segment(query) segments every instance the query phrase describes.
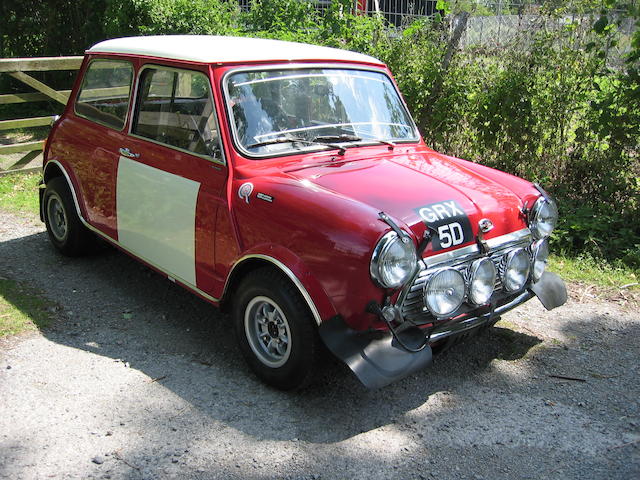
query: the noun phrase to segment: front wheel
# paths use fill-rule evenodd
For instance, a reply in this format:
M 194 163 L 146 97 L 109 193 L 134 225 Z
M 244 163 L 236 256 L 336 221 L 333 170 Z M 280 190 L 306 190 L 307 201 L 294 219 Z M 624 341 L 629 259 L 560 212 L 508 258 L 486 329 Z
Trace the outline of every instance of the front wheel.
M 299 293 L 287 278 L 274 269 L 264 268 L 250 273 L 240 284 L 234 302 L 233 313 L 236 335 L 242 353 L 252 370 L 266 383 L 280 389 L 289 390 L 303 387 L 311 380 L 319 351 L 319 341 L 316 327 L 309 309 Z

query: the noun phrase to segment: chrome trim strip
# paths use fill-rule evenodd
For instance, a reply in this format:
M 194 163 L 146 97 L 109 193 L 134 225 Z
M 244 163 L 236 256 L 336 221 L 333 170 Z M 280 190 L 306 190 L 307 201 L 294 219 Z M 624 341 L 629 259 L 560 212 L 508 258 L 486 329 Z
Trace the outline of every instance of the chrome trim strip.
M 451 325 L 449 329 L 434 333 L 429 337 L 429 343 L 432 344 L 437 341 L 452 335 L 460 333 L 480 326 L 488 322 L 492 315 L 489 313 L 477 317 L 473 317 L 452 325 Z M 528 300 L 535 295 L 528 290 L 526 290 L 511 301 L 495 309 L 494 316 L 503 314 Z
M 321 317 L 309 293 L 297 277 L 285 264 L 274 258 L 263 254 L 250 254 L 242 257 L 236 261 L 229 272 L 226 279 L 222 297 L 224 298 L 227 290 L 229 280 L 235 268 L 243 262 L 252 258 L 258 258 L 272 263 L 286 274 L 300 292 L 311 311 L 317 325 L 321 325 Z
M 423 258 L 424 263 L 426 264 L 428 268 L 441 263 L 461 257 L 474 254 L 479 252 L 478 246 L 474 244 L 455 250 L 438 254 Z
M 82 215 L 76 193 L 74 187 L 66 170 L 60 162 L 56 160 L 48 160 L 43 169 L 43 179 L 46 173 L 47 168 L 50 164 L 54 164 L 58 166 L 62 172 L 66 179 L 68 185 L 71 191 L 74 202 L 78 216 L 83 224 L 88 227 L 90 227 Z
M 233 74 L 251 71 L 284 70 L 309 69 L 322 69 L 368 71 L 382 74 L 389 80 L 397 94 L 413 127 L 413 131 L 416 135 L 415 139 L 399 141 L 396 143 L 419 143 L 421 139 L 420 133 L 396 84 L 389 75 L 383 64 L 376 67 L 355 62 L 317 63 L 287 63 L 283 62 L 275 64 L 260 64 L 232 69 L 225 72 L 221 80 L 221 88 L 228 126 L 230 127 L 233 147 L 244 157 L 253 160 L 269 159 L 280 156 L 290 156 L 300 154 L 321 152 L 322 146 L 311 147 L 299 151 L 283 152 L 264 155 L 253 154 L 245 149 L 238 140 L 238 135 L 232 111 L 229 107 L 228 77 Z
M 520 230 L 509 233 L 501 236 L 486 240 L 487 245 L 491 248 L 495 248 L 507 243 L 515 242 L 531 238 L 531 232 L 528 227 Z
M 168 280 L 175 283 L 177 281 L 184 286 L 211 301 L 217 303 L 221 300 L 208 294 L 189 282 L 148 260 L 140 254 L 136 253 L 125 247 L 119 242 L 92 226 L 83 221 L 88 229 L 109 242 L 114 244 L 124 251 L 141 260 L 166 276 Z
M 428 267 L 430 267 L 447 261 L 456 259 L 460 257 L 477 253 L 480 251 L 477 245 L 473 244 L 459 249 L 423 258 L 423 260 Z M 514 232 L 486 240 L 487 245 L 492 249 L 506 244 L 523 240 L 531 237 L 531 233 L 528 227 Z
M 132 133 L 127 133 L 130 137 L 145 141 L 180 152 L 186 154 L 209 161 L 218 164 L 222 166 L 226 166 L 226 161 L 224 157 L 224 153 L 221 148 L 223 159 L 218 159 L 214 157 L 195 153 L 188 150 L 165 143 L 146 137 Z

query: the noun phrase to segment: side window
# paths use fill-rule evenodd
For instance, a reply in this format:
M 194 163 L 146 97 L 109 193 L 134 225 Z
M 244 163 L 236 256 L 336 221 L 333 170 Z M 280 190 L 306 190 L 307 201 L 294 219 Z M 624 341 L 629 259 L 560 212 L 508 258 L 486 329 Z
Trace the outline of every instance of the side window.
M 112 60 L 94 60 L 90 64 L 85 73 L 80 91 L 75 104 L 75 112 L 80 116 L 119 130 L 124 127 L 126 115 L 128 110 L 130 92 L 133 75 L 133 68 L 129 62 Z
M 202 72 L 155 67 L 144 69 L 140 78 L 136 113 L 131 133 L 200 155 L 216 157 L 220 155 L 214 108 L 209 82 L 206 76 Z

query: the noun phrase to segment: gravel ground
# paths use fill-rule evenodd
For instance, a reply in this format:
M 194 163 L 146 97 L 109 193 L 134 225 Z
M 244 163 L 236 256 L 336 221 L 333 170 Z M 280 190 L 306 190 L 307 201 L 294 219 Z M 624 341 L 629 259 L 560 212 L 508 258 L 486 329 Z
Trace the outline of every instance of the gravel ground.
M 548 313 L 534 300 L 505 316 L 498 326 L 438 356 L 432 367 L 379 391 L 366 391 L 343 365 L 330 361 L 311 388 L 299 393 L 283 393 L 264 386 L 249 372 L 236 348 L 228 319 L 211 306 L 114 250 L 84 259 L 64 259 L 53 250 L 39 221 L 0 213 L 0 275 L 26 283 L 54 302 L 54 326 L 41 332 L 6 339 L 0 343 L 0 478 L 62 478 L 399 479 L 640 479 L 640 319 L 637 312 L 625 312 L 609 302 L 574 302 Z M 556 378 L 552 375 L 578 378 L 584 381 Z

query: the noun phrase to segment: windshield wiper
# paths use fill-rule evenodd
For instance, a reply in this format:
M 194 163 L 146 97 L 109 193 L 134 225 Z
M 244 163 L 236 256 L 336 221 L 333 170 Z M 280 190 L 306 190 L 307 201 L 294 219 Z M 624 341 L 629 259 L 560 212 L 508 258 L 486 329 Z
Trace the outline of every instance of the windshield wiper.
M 318 145 L 327 146 L 338 150 L 338 155 L 344 155 L 345 151 L 345 148 L 339 145 L 320 140 L 318 140 L 318 136 L 312 140 L 308 140 L 300 137 L 288 136 L 282 136 L 259 142 L 255 143 L 245 146 L 247 149 L 276 144 L 285 143 L 301 143 L 313 145 Z
M 314 141 L 325 142 L 354 142 L 363 141 L 368 142 L 370 141 L 384 144 L 388 146 L 391 151 L 396 145 L 395 143 L 387 140 L 371 138 L 364 139 L 355 135 L 342 134 L 340 135 L 330 135 L 318 136 L 314 138 Z
M 344 134 L 338 135 L 323 135 L 314 137 L 313 141 L 320 142 L 352 142 L 361 141 L 362 138 L 354 135 Z
M 280 136 L 272 139 L 247 145 L 244 147 L 249 149 L 254 148 L 275 144 L 286 143 L 293 143 L 298 142 L 298 139 L 291 137 Z
M 389 151 L 394 149 L 396 145 L 394 142 L 386 140 L 380 139 L 372 139 L 372 141 L 373 141 L 387 145 Z

